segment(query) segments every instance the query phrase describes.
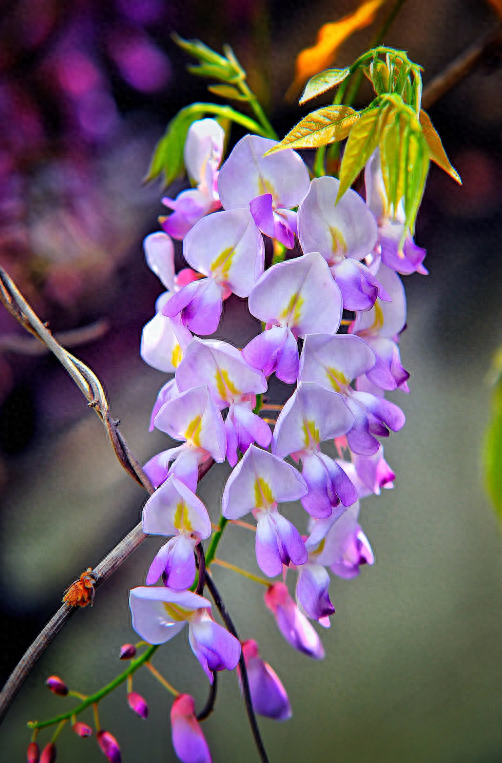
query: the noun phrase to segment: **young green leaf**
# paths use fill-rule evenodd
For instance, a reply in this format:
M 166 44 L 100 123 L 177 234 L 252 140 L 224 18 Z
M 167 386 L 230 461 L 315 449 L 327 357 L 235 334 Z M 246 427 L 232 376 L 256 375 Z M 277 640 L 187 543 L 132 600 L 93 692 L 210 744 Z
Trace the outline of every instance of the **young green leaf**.
M 375 107 L 362 113 L 352 128 L 346 145 L 340 170 L 340 184 L 337 198 L 337 202 L 350 187 L 362 169 L 377 146 L 379 141 L 381 108 Z
M 423 133 L 428 144 L 430 152 L 430 159 L 434 162 L 457 182 L 462 185 L 461 179 L 458 173 L 451 164 L 443 147 L 440 137 L 434 127 L 427 113 L 423 109 L 420 112 L 420 123 L 422 127 Z
M 174 32 L 171 36 L 173 40 L 177 45 L 195 58 L 210 64 L 218 65 L 223 67 L 228 66 L 228 60 L 224 57 L 214 51 L 199 40 L 193 40 L 189 41 L 182 38 Z
M 299 101 L 300 105 L 329 90 L 339 84 L 349 76 L 350 72 L 350 68 L 342 69 L 328 69 L 317 74 L 309 80 Z
M 265 156 L 285 149 L 312 148 L 322 146 L 346 138 L 360 114 L 348 106 L 328 106 L 313 112 L 300 121 L 284 138 L 280 143 L 266 152 Z
M 430 154 L 427 142 L 422 131 L 418 129 L 414 130 L 411 124 L 408 139 L 408 145 L 406 167 L 407 169 L 404 193 L 405 227 L 413 236 L 416 217 L 422 198 L 424 190 L 430 162 Z
M 208 86 L 208 90 L 214 94 L 219 96 L 228 100 L 249 101 L 248 97 L 244 95 L 236 88 L 229 85 L 215 85 L 211 86 Z

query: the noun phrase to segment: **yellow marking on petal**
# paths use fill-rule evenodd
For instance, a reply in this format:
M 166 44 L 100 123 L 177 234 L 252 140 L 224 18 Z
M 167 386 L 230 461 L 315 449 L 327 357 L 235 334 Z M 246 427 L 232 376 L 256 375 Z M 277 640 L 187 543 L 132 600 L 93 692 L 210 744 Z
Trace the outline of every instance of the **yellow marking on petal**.
M 185 436 L 187 441 L 192 444 L 196 447 L 200 447 L 200 438 L 202 423 L 202 415 L 193 419 L 189 424 L 185 432 Z
M 340 392 L 341 390 L 349 385 L 349 379 L 340 371 L 332 367 L 325 367 L 326 374 L 331 385 L 335 391 Z
M 235 247 L 228 247 L 221 252 L 218 256 L 211 264 L 211 275 L 213 278 L 217 278 L 222 281 L 227 280 L 232 263 L 235 250 Z
M 177 342 L 172 352 L 171 361 L 174 368 L 178 367 L 183 357 L 181 347 Z
M 334 226 L 330 226 L 329 230 L 331 235 L 332 243 L 332 247 L 333 253 L 345 256 L 348 250 L 348 247 L 345 238 L 340 230 Z
M 371 330 L 377 332 L 383 327 L 384 323 L 384 318 L 383 311 L 378 299 L 377 300 L 374 305 L 375 316 L 375 320 L 371 326 Z
M 224 369 L 217 368 L 215 375 L 215 379 L 217 387 L 218 393 L 222 399 L 227 400 L 230 392 L 231 395 L 240 395 L 241 393 L 239 389 L 235 386 L 229 378 L 228 371 Z
M 177 504 L 175 515 L 173 522 L 174 527 L 181 533 L 188 533 L 192 532 L 193 528 L 189 519 L 188 508 L 186 504 L 183 499 Z
M 320 440 L 320 436 L 319 431 L 315 426 L 315 422 L 311 420 L 305 420 L 305 418 L 303 422 L 304 444 L 306 448 L 311 447 L 314 445 L 319 445 Z
M 289 326 L 293 326 L 299 323 L 301 315 L 301 311 L 304 301 L 299 292 L 293 294 L 286 308 L 280 313 L 279 318 L 280 321 L 286 321 Z
M 255 495 L 255 508 L 260 509 L 267 509 L 276 502 L 269 485 L 263 478 L 259 477 L 255 481 L 254 491 Z
M 271 182 L 265 179 L 260 175 L 259 176 L 258 181 L 259 195 L 271 194 L 273 198 L 273 203 L 275 199 L 275 190 Z
M 181 606 L 172 602 L 163 602 L 163 605 L 170 619 L 176 622 L 186 621 L 186 620 L 190 619 L 193 614 L 193 610 Z

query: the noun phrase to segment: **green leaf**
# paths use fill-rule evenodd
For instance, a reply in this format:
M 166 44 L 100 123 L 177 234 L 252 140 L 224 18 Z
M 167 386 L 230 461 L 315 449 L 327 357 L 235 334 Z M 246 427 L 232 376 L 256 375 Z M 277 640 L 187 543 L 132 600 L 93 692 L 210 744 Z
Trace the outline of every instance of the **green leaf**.
M 225 99 L 229 100 L 248 101 L 248 97 L 244 95 L 236 88 L 229 85 L 214 85 L 212 86 L 208 86 L 208 90 L 214 94 Z
M 345 138 L 359 118 L 359 113 L 350 107 L 337 105 L 322 108 L 313 112 L 300 121 L 284 138 L 280 143 L 266 152 L 264 156 L 289 148 L 313 148 L 326 145 L 332 142 Z
M 434 162 L 449 175 L 460 184 L 463 184 L 458 173 L 451 164 L 449 160 L 442 144 L 441 139 L 434 127 L 427 113 L 423 109 L 420 112 L 420 123 L 429 147 L 431 160 Z
M 406 216 L 405 225 L 413 236 L 416 217 L 422 198 L 424 190 L 430 162 L 428 144 L 421 130 L 415 130 L 410 126 L 406 167 L 407 168 L 404 195 L 404 207 Z
M 349 76 L 351 70 L 348 67 L 344 69 L 327 69 L 314 76 L 309 80 L 299 101 L 300 105 L 329 90 L 339 84 Z
M 337 202 L 351 186 L 377 146 L 379 141 L 381 108 L 373 107 L 362 113 L 352 128 L 346 145 L 340 170 L 340 184 L 337 198 Z
M 367 75 L 372 83 L 376 94 L 381 95 L 389 92 L 389 71 L 387 65 L 377 59 L 370 64 Z
M 482 455 L 485 486 L 490 499 L 498 516 L 502 518 L 502 380 L 499 378 L 492 396 L 491 411 L 491 420 L 485 433 Z
M 175 33 L 173 33 L 172 38 L 177 45 L 194 57 L 209 64 L 214 64 L 224 67 L 229 65 L 227 59 L 214 51 L 199 40 L 185 40 Z
M 216 65 L 204 64 L 200 65 L 188 65 L 187 68 L 190 73 L 197 76 L 213 79 L 218 79 L 224 82 L 232 83 L 240 81 L 240 77 L 231 68 L 230 70 Z

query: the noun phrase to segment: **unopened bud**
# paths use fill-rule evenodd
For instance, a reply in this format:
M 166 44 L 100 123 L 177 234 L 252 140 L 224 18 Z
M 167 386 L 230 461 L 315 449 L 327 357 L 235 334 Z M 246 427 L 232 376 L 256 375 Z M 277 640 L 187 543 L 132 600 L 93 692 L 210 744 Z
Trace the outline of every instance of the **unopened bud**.
M 52 742 L 48 744 L 43 750 L 40 757 L 40 763 L 53 763 L 56 761 L 57 753 L 56 746 Z
M 142 696 L 135 692 L 130 692 L 127 696 L 129 706 L 137 715 L 144 719 L 148 718 L 149 709 L 146 701 Z
M 136 654 L 136 647 L 132 644 L 125 644 L 121 646 L 120 655 L 120 659 L 125 660 L 133 658 Z
M 35 742 L 31 742 L 28 747 L 27 752 L 27 763 L 39 763 L 40 756 L 39 745 Z
M 72 727 L 74 731 L 79 737 L 84 738 L 88 737 L 92 735 L 92 728 L 86 724 L 81 722 L 75 722 Z
M 46 680 L 46 684 L 51 691 L 57 695 L 62 696 L 66 696 L 69 690 L 65 683 L 57 676 L 51 676 Z
M 114 736 L 109 732 L 101 729 L 96 736 L 100 748 L 111 763 L 121 763 L 121 755 L 118 743 Z

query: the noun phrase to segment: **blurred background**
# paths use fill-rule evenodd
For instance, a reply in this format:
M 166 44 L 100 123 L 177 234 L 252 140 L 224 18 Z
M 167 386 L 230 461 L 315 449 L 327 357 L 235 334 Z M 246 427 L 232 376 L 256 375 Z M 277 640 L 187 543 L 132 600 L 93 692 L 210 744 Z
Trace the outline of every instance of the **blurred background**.
M 257 638 L 262 654 L 283 679 L 293 705 L 293 719 L 284 724 L 260 721 L 271 761 L 369 763 L 497 763 L 502 761 L 502 544 L 497 523 L 481 486 L 480 449 L 489 414 L 490 390 L 485 380 L 493 354 L 502 341 L 502 67 L 496 51 L 429 110 L 446 149 L 465 182 L 461 188 L 433 166 L 418 221 L 416 241 L 427 249 L 428 276 L 405 277 L 409 305 L 408 328 L 400 344 L 404 365 L 411 373 L 411 394 L 390 396 L 407 412 L 407 427 L 386 444 L 386 457 L 397 474 L 395 489 L 364 500 L 361 521 L 376 554 L 376 564 L 353 581 L 333 580 L 331 592 L 337 612 L 322 638 L 328 656 L 321 664 L 296 653 L 282 639 L 256 585 L 219 568 L 213 573 L 242 638 Z M 300 50 L 314 43 L 318 27 L 356 9 L 356 0 L 223 0 L 219 4 L 195 0 L 74 0 L 4 0 L 0 4 L 0 261 L 52 331 L 74 331 L 80 345 L 73 351 L 96 372 L 106 387 L 112 410 L 137 457 L 143 462 L 167 445 L 163 435 L 147 433 L 151 406 L 166 377 L 145 365 L 138 356 L 140 334 L 163 287 L 143 262 L 142 238 L 159 227 L 161 187 L 141 185 L 154 144 L 178 109 L 196 100 L 210 100 L 203 81 L 186 74 L 186 59 L 169 38 L 172 32 L 199 38 L 219 50 L 225 41 L 232 45 L 282 136 L 304 112 L 284 100 Z M 87 567 L 95 565 L 139 519 L 145 496 L 116 462 L 100 422 L 55 358 L 36 352 L 17 323 L 0 307 L 0 669 L 2 682 L 59 604 L 63 590 Z M 123 669 L 117 658 L 121 643 L 137 640 L 130 626 L 126 590 L 141 583 L 159 541 L 151 538 L 98 593 L 94 607 L 77 613 L 28 679 L 0 729 L 0 763 L 23 760 L 29 739 L 25 721 L 58 714 L 71 702 L 54 696 L 43 686 L 46 676 L 55 673 L 80 692 L 91 693 Z M 385 41 L 423 66 L 425 84 L 480 36 L 498 24 L 493 8 L 483 0 L 406 0 Z M 126 707 L 124 686 L 101 704 L 101 721 L 121 742 L 124 763 L 175 761 L 170 740 L 169 697 L 150 675 L 138 674 L 134 687 L 150 702 L 151 717 L 144 723 Z M 215 760 L 245 763 L 257 760 L 233 674 L 221 679 L 217 711 L 203 726 Z M 204 702 L 208 686 L 183 634 L 158 652 L 155 662 L 173 684 Z M 244 343 L 257 331 L 239 299 L 229 298 L 218 336 Z M 221 557 L 254 570 L 253 534 L 230 526 L 221 545 Z M 79 740 L 68 730 L 58 739 L 58 760 L 91 763 L 105 759 L 93 740 Z M 202 483 L 200 493 L 216 522 L 226 469 L 218 466 Z M 344 67 L 367 48 L 377 23 L 347 39 L 335 64 Z M 301 516 L 294 505 L 288 516 Z

